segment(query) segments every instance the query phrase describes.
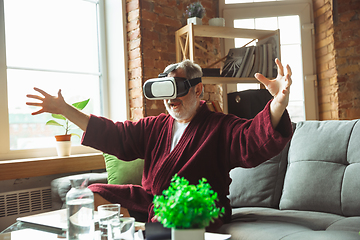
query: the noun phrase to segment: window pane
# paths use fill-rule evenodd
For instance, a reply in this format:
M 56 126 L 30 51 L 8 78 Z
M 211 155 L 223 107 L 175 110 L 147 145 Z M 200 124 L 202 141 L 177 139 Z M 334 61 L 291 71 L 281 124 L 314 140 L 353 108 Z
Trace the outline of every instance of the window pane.
M 8 66 L 17 67 L 60 70 L 82 72 L 98 72 L 97 21 L 96 8 L 96 4 L 90 2 L 79 0 L 4 0 L 5 12 L 6 50 Z
M 300 21 L 299 16 L 287 16 L 283 17 L 279 17 L 279 28 L 281 29 L 280 33 L 280 37 L 282 44 L 300 44 L 301 40 L 300 31 Z
M 262 30 L 274 30 L 278 29 L 278 26 L 277 17 L 269 17 L 267 18 L 256 18 L 255 21 L 255 29 Z
M 25 101 L 32 101 L 25 96 L 29 93 L 39 94 L 33 90 L 34 86 L 38 87 L 55 96 L 60 88 L 65 99 L 69 104 L 90 98 L 90 102 L 83 111 L 89 113 L 100 114 L 99 76 L 90 75 L 33 71 L 21 70 L 14 70 L 10 69 L 8 72 L 9 120 L 10 126 L 10 138 L 11 150 L 48 147 L 55 146 L 55 142 L 54 135 L 59 134 L 64 134 L 64 130 L 60 127 L 54 126 L 44 126 L 48 120 L 52 119 L 50 114 L 41 114 L 33 117 L 30 113 L 39 110 L 39 107 L 33 107 L 25 105 Z M 73 136 L 74 145 L 79 145 L 80 140 L 77 136 Z M 81 134 L 80 129 L 75 132 Z
M 254 19 L 238 19 L 234 20 L 234 28 L 241 28 L 250 29 L 254 29 L 255 25 Z M 253 46 L 255 45 L 255 41 L 249 44 L 248 43 L 254 39 L 244 38 L 235 38 L 235 47 L 238 48 L 239 48 L 247 44 L 246 46 Z
M 255 23 L 254 19 L 237 19 L 235 20 L 234 21 L 234 26 L 235 28 L 239 28 L 254 29 L 255 27 Z
M 302 67 L 302 63 L 301 44 L 294 44 L 292 45 L 281 45 L 281 59 L 284 65 L 288 63 L 291 67 L 292 75 L 292 83 L 289 103 L 288 108 L 289 113 L 293 122 L 296 122 L 305 120 L 304 103 L 303 72 Z
M 15 150 L 37 148 L 55 147 L 54 135 L 66 133 L 62 127 L 52 126 L 46 126 L 45 123 L 52 118 L 50 114 L 43 114 L 32 116 L 31 113 L 41 108 L 24 105 L 26 101 L 37 101 L 25 98 L 27 93 L 39 94 L 32 89 L 38 87 L 55 96 L 60 88 L 65 99 L 69 104 L 90 98 L 90 102 L 83 112 L 101 115 L 100 86 L 101 75 L 99 69 L 97 3 L 83 0 L 4 0 L 6 48 L 8 99 L 9 120 L 10 128 L 10 149 Z M 72 136 L 73 145 L 80 145 L 80 138 Z M 82 134 L 81 130 L 74 126 L 72 133 Z M 61 120 L 56 120 L 62 124 Z

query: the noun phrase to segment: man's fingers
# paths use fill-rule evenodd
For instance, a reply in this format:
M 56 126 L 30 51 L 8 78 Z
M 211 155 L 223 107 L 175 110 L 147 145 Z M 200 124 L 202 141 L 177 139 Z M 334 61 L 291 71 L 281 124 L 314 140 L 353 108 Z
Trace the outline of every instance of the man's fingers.
M 41 110 L 31 113 L 31 115 L 37 115 L 45 112 L 44 111 L 42 108 Z
M 286 69 L 287 67 L 287 72 L 290 76 L 291 78 L 292 74 L 292 71 L 289 65 L 287 63 Z
M 51 96 L 51 95 L 41 89 L 34 87 L 34 90 L 37 91 L 46 97 L 47 96 Z
M 292 83 L 292 81 L 291 74 L 287 74 L 286 79 L 288 83 L 289 88 Z
M 42 106 L 42 103 L 28 102 L 26 102 L 26 105 L 33 106 Z
M 285 87 L 282 92 L 285 94 L 286 94 L 286 92 L 290 93 L 290 87 L 292 83 L 292 80 L 289 73 L 288 73 L 285 78 L 286 85 L 285 86 Z
M 41 100 L 42 102 L 43 98 L 37 95 L 33 95 L 29 94 L 27 95 L 26 96 L 26 97 L 40 100 Z
M 266 86 L 268 85 L 269 81 L 269 79 L 268 79 L 263 75 L 259 73 L 256 73 L 255 76 L 255 78 Z
M 279 59 L 277 58 L 276 57 L 275 62 L 276 63 L 278 70 L 278 75 L 284 76 L 283 66 L 282 65 Z

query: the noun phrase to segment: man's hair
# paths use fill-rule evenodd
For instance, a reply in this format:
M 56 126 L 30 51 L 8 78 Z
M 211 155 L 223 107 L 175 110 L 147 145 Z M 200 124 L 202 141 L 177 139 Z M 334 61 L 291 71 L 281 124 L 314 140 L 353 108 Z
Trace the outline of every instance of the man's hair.
M 164 72 L 165 72 L 173 66 L 177 64 L 176 70 L 180 68 L 184 70 L 187 79 L 189 79 L 198 78 L 203 76 L 202 68 L 199 65 L 188 59 L 186 59 L 181 62 L 173 64 L 168 65 L 164 70 Z M 204 94 L 204 88 L 203 88 L 201 93 L 200 98 L 202 98 Z M 191 88 L 195 89 L 194 87 Z
M 177 65 L 176 69 L 182 68 L 184 71 L 187 79 L 191 79 L 201 77 L 203 76 L 202 69 L 199 65 L 188 59 L 186 59 L 181 62 L 173 64 L 168 65 L 165 69 L 164 72 L 165 72 L 172 67 L 172 66 Z

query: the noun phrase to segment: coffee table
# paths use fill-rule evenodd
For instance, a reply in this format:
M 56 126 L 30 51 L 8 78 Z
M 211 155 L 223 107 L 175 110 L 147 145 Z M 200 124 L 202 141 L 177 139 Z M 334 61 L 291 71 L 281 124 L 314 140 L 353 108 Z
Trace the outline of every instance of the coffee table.
M 43 240 L 43 239 L 50 240 L 57 240 L 66 239 L 66 232 L 60 232 L 56 230 L 38 227 L 34 225 L 27 224 L 20 221 L 17 221 L 17 222 L 13 224 L 2 232 L 0 234 L 0 240 L 22 240 L 26 239 Z M 107 238 L 101 237 L 101 234 L 100 230 L 95 230 L 94 240 L 107 240 Z
M 49 240 L 56 239 L 66 239 L 67 219 L 67 209 L 62 209 L 44 213 L 32 215 L 31 216 L 18 218 L 16 223 L 13 224 L 0 233 L 0 240 L 12 240 L 35 239 L 45 239 Z M 94 240 L 101 240 L 105 237 L 101 237 L 101 233 L 98 229 L 97 212 L 95 212 L 95 233 Z M 144 229 L 144 223 L 135 222 L 136 229 Z
M 66 239 L 66 236 L 64 237 L 60 235 L 43 231 L 39 230 L 31 229 L 22 229 L 20 230 L 16 230 L 9 232 L 4 233 L 0 233 L 0 240 L 13 240 L 32 239 L 36 239 L 43 240 L 41 239 L 53 240 Z

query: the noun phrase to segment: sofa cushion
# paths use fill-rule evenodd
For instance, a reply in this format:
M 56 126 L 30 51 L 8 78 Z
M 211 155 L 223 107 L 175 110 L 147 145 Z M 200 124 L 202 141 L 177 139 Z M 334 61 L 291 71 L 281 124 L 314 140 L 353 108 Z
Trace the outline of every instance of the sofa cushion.
M 253 221 L 276 222 L 285 222 L 293 224 L 302 226 L 315 231 L 327 230 L 331 226 L 336 223 L 345 219 L 347 217 L 337 215 L 335 214 L 319 212 L 308 211 L 288 210 L 282 210 L 263 207 L 244 207 L 233 209 L 232 216 L 232 222 L 249 222 Z
M 286 210 L 282 210 L 259 207 L 243 207 L 233 209 L 232 220 L 231 224 L 224 224 L 218 231 L 222 233 L 229 233 L 232 235 L 231 239 L 264 239 L 268 240 L 291 239 L 325 239 L 329 240 L 348 239 L 359 239 L 358 230 L 355 226 L 359 226 L 360 222 L 360 218 L 356 218 L 354 217 L 348 218 L 334 214 L 308 211 Z M 348 225 L 354 226 L 350 228 L 345 225 Z
M 360 215 L 360 192 L 353 189 L 360 189 L 360 181 L 359 173 L 360 169 L 359 144 L 360 127 L 357 120 L 349 121 L 307 121 L 298 123 L 296 129 L 292 138 L 288 154 L 288 159 L 289 165 L 285 177 L 283 193 L 280 202 L 280 209 L 286 209 L 301 210 L 325 212 L 348 216 Z
M 280 154 L 254 168 L 235 168 L 230 171 L 230 176 L 232 180 L 229 189 L 229 193 L 228 197 L 232 207 L 246 207 L 244 206 L 271 207 L 278 208 L 284 180 L 287 163 L 287 157 L 289 146 L 289 142 Z M 293 124 L 293 128 L 295 128 L 295 124 Z
M 141 184 L 144 161 L 143 159 L 137 159 L 133 161 L 126 161 L 120 160 L 116 157 L 112 155 L 103 153 L 104 157 L 106 166 L 106 170 L 108 174 L 108 184 L 130 184 L 139 185 Z

